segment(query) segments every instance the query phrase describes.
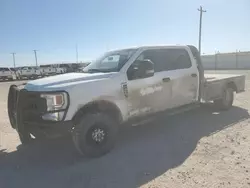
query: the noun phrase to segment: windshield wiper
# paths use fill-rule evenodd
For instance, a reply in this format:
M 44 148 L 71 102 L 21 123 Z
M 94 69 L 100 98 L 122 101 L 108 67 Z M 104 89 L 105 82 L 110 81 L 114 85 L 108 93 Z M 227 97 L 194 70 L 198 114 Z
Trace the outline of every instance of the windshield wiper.
M 114 72 L 114 69 L 88 69 L 89 70 L 83 72 L 87 72 L 90 73 L 101 72 L 105 73 L 110 72 Z
M 87 72 L 105 72 L 103 70 L 99 69 L 88 69 Z

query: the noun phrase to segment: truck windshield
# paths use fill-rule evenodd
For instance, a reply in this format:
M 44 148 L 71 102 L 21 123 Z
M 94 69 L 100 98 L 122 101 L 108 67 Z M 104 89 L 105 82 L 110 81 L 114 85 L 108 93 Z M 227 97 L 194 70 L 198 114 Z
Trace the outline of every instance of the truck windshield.
M 86 67 L 82 69 L 82 72 L 94 73 L 95 72 L 118 72 L 123 66 L 131 57 L 136 51 L 138 49 L 125 49 L 127 50 L 122 50 L 109 52 L 105 54 L 101 57 L 99 58 L 95 61 L 91 63 Z

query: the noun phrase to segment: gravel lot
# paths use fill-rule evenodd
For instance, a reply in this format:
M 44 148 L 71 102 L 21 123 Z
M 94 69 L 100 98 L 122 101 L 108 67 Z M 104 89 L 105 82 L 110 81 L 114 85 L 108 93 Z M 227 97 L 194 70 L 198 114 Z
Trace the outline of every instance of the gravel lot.
M 183 114 L 170 117 L 160 117 L 147 124 L 129 128 L 121 132 L 119 142 L 114 150 L 106 156 L 96 159 L 88 159 L 79 157 L 73 146 L 72 141 L 69 137 L 39 142 L 26 147 L 21 146 L 16 132 L 11 128 L 8 120 L 6 107 L 8 87 L 14 82 L 0 82 L 0 106 L 2 110 L 0 114 L 0 188 L 19 187 L 43 188 L 47 187 L 60 188 L 121 188 L 146 187 L 155 188 L 162 187 L 166 188 L 183 187 L 233 187 L 250 187 L 250 121 L 249 117 L 250 103 L 250 71 L 227 71 L 233 73 L 242 73 L 247 75 L 246 92 L 237 95 L 233 108 L 225 112 L 216 112 L 209 108 L 201 108 Z M 225 73 L 226 71 L 219 71 Z

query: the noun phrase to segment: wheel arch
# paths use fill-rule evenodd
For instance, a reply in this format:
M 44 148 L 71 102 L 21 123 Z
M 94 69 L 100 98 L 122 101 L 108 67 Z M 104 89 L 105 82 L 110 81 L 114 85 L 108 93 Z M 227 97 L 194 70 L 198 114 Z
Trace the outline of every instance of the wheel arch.
M 232 88 L 236 93 L 238 91 L 237 87 L 235 83 L 236 82 L 230 81 L 231 82 L 227 83 L 227 88 Z
M 110 101 L 106 100 L 95 100 L 97 101 L 93 101 L 86 104 L 78 110 L 75 114 L 72 119 L 74 123 L 77 123 L 84 114 L 91 113 L 102 112 L 107 114 L 114 118 L 118 123 L 122 122 L 122 115 L 121 111 L 118 106 L 114 103 Z

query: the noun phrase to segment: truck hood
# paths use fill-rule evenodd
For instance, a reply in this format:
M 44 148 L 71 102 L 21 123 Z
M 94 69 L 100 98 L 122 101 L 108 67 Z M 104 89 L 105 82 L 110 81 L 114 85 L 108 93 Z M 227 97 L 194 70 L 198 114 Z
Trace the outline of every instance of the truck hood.
M 48 91 L 59 90 L 63 90 L 67 87 L 73 86 L 79 83 L 87 82 L 91 82 L 97 80 L 106 79 L 111 77 L 114 75 L 119 74 L 114 72 L 112 73 L 70 73 L 59 75 L 43 78 L 28 82 L 25 87 L 26 90 L 31 91 Z

